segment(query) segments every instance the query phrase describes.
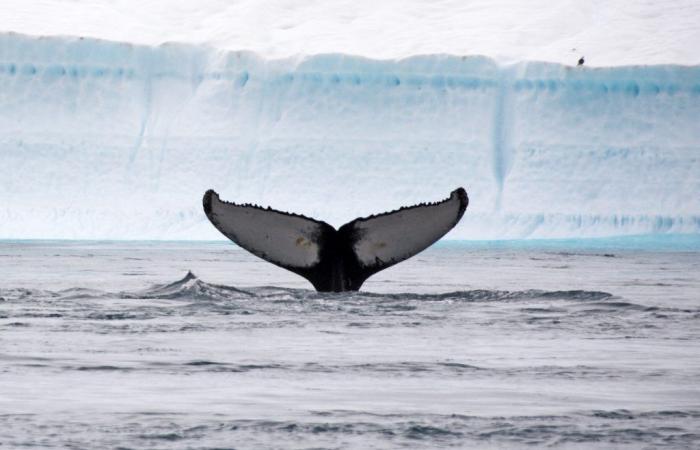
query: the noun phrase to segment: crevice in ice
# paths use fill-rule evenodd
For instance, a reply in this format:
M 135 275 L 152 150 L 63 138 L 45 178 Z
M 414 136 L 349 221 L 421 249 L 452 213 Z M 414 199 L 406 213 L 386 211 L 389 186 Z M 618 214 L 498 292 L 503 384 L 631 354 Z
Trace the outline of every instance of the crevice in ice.
M 143 97 L 143 111 L 139 130 L 137 135 L 135 144 L 129 157 L 128 164 L 132 168 L 139 152 L 144 144 L 144 140 L 151 116 L 152 104 L 152 92 L 151 77 L 147 75 L 144 80 Z
M 493 119 L 493 170 L 494 176 L 497 186 L 496 201 L 494 207 L 495 211 L 501 211 L 502 200 L 506 179 L 510 170 L 514 156 L 513 154 L 514 150 L 510 140 L 513 125 L 512 116 L 512 110 L 510 90 L 511 82 L 511 77 L 509 71 L 503 71 L 499 80 L 496 95 Z

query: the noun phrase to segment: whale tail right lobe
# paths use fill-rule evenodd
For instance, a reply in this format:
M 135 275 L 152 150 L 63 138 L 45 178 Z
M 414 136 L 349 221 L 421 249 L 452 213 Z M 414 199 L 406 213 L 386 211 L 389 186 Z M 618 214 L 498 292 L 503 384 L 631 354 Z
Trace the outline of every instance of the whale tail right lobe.
M 449 198 L 440 202 L 406 207 L 394 211 L 353 220 L 336 230 L 329 224 L 303 216 L 247 204 L 238 204 L 222 201 L 216 192 L 210 190 L 205 193 L 203 200 L 204 211 L 214 226 L 232 241 L 260 258 L 298 274 L 311 282 L 318 291 L 327 292 L 353 291 L 360 289 L 365 280 L 376 273 L 411 257 L 435 243 L 458 223 L 467 208 L 468 198 L 464 188 L 458 188 L 452 192 Z

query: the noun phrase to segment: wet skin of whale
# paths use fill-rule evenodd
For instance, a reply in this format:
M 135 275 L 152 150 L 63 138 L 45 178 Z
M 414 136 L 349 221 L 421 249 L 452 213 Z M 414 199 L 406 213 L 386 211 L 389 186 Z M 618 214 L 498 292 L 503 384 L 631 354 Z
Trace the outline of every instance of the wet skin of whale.
M 467 208 L 468 198 L 466 191 L 460 187 L 452 192 L 450 197 L 440 202 L 404 207 L 394 211 L 356 219 L 344 225 L 337 230 L 327 223 L 303 216 L 248 204 L 238 204 L 222 201 L 213 189 L 206 192 L 203 199 L 204 211 L 214 226 L 229 239 L 256 256 L 304 277 L 320 292 L 338 292 L 359 290 L 366 279 L 378 272 L 413 256 L 435 243 L 458 223 Z

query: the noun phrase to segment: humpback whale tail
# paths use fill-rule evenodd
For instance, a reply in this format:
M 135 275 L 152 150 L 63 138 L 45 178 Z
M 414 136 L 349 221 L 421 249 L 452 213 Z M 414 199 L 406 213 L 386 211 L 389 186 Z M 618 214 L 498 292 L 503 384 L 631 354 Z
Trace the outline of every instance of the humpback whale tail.
M 357 219 L 344 225 L 337 230 L 327 223 L 296 214 L 283 212 L 250 204 L 238 204 L 222 201 L 213 189 L 206 192 L 203 199 L 203 207 L 208 218 L 221 233 L 243 248 L 262 259 L 300 275 L 312 283 L 316 290 L 322 292 L 357 291 L 367 278 L 378 272 L 413 256 L 435 243 L 458 223 L 468 205 L 467 193 L 462 187 L 451 192 L 450 197 L 440 202 L 404 207 L 394 211 Z

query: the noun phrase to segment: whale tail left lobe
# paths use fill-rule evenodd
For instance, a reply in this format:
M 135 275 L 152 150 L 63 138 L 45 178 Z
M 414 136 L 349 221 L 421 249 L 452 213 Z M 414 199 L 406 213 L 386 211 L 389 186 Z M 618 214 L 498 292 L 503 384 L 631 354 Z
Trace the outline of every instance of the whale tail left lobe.
M 457 224 L 467 208 L 468 198 L 464 188 L 458 188 L 452 192 L 449 198 L 437 203 L 417 205 L 352 221 L 337 230 L 327 223 L 303 216 L 248 204 L 238 204 L 222 201 L 213 189 L 206 192 L 203 199 L 204 211 L 213 225 L 229 239 L 258 257 L 300 275 L 310 281 L 319 292 L 331 291 L 336 292 L 358 290 L 367 278 L 378 272 L 413 256 L 436 242 Z

